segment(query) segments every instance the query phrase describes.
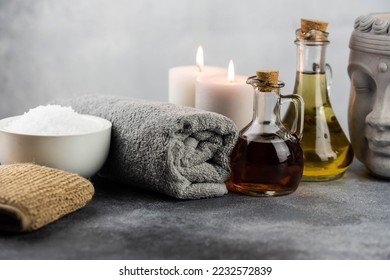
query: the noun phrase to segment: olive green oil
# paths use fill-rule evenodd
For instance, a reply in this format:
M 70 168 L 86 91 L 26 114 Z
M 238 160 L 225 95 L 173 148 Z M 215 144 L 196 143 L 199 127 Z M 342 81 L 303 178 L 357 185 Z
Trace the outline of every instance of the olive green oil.
M 344 133 L 334 113 L 329 100 L 327 89 L 325 73 L 313 73 L 297 72 L 294 92 L 302 97 L 305 101 L 304 112 L 304 123 L 303 136 L 301 142 L 301 146 L 303 150 L 304 161 L 303 180 L 310 181 L 325 181 L 340 178 L 353 161 L 353 153 L 351 145 Z M 286 116 L 291 115 L 288 111 Z

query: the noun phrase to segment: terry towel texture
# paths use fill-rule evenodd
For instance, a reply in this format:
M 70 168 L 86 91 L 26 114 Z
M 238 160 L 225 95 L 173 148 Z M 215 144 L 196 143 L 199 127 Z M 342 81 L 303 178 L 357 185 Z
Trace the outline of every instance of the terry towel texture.
M 137 184 L 142 187 L 161 192 L 177 198 L 188 199 L 208 198 L 225 194 L 227 190 L 224 182 L 230 175 L 230 162 L 229 158 L 237 137 L 237 130 L 233 122 L 222 115 L 167 103 L 151 102 L 123 97 L 96 95 L 87 95 L 55 102 L 56 104 L 70 106 L 79 113 L 94 115 L 105 118 L 112 122 L 112 141 L 109 155 L 105 165 L 99 174 L 111 180 L 127 184 Z
M 84 206 L 92 197 L 94 193 L 94 189 L 91 183 L 87 180 L 77 175 L 52 168 L 45 167 L 32 164 L 10 164 L 0 166 L 0 230 L 20 232 L 36 230 L 53 221 Z

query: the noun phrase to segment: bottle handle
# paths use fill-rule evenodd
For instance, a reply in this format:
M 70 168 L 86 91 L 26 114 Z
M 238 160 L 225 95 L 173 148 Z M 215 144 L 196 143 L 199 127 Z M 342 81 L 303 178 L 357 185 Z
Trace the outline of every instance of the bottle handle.
M 287 128 L 290 132 L 291 134 L 296 136 L 299 140 L 301 140 L 303 135 L 303 131 L 304 111 L 304 102 L 302 97 L 298 95 L 294 94 L 289 94 L 291 95 L 282 95 L 280 96 L 282 104 L 286 102 L 290 102 L 294 104 L 295 112 L 295 118 L 291 129 Z
M 330 93 L 330 90 L 333 82 L 332 78 L 333 80 L 333 71 L 331 66 L 329 65 L 331 64 L 326 63 L 325 67 L 326 83 L 328 93 Z

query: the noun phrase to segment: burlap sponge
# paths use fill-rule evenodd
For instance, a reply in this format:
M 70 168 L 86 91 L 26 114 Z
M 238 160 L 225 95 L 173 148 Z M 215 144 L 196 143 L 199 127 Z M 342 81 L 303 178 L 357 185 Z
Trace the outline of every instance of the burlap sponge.
M 42 227 L 84 206 L 92 197 L 94 193 L 94 188 L 90 182 L 86 179 L 74 174 L 55 169 L 32 164 L 11 164 L 0 166 L 0 230 L 18 232 L 31 231 Z

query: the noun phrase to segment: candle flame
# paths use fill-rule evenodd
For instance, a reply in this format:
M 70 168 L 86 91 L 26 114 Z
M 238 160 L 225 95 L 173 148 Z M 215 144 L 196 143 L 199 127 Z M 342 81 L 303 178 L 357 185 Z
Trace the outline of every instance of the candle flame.
M 201 45 L 200 45 L 197 50 L 196 57 L 196 64 L 199 69 L 200 72 L 202 72 L 204 67 L 204 58 L 203 49 Z
M 235 78 L 235 74 L 233 61 L 231 60 L 230 60 L 228 68 L 228 81 L 230 82 L 234 82 Z

